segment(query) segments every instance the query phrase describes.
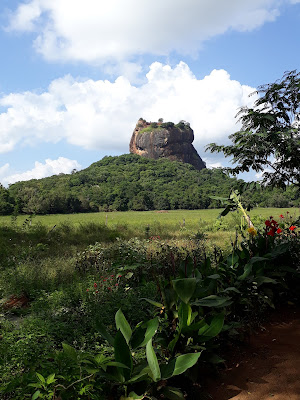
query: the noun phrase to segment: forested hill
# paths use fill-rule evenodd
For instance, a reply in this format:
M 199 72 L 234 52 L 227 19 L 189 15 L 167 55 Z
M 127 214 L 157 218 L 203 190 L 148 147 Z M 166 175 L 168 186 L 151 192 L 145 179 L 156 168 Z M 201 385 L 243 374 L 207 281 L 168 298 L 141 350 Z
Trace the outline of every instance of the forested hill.
M 132 154 L 128 154 L 117 157 L 106 157 L 83 170 L 69 174 L 62 174 L 38 180 L 24 181 L 11 185 L 6 196 L 14 205 L 18 212 L 40 214 L 119 210 L 119 211 L 132 210 L 189 209 L 209 208 L 221 206 L 209 197 L 214 195 L 227 197 L 231 188 L 235 188 L 242 182 L 226 176 L 220 169 L 204 169 L 200 171 L 195 170 L 191 165 L 163 159 L 156 160 L 148 159 Z M 255 201 L 261 203 L 262 194 Z M 10 208 L 6 207 L 6 211 Z

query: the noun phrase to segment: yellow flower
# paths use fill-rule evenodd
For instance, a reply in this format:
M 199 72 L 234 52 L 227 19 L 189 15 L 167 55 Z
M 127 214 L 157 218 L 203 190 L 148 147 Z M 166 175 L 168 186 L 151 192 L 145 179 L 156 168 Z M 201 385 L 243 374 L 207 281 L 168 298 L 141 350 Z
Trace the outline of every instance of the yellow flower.
M 257 234 L 257 232 L 255 228 L 254 227 L 250 227 L 248 230 L 248 231 L 251 236 L 256 236 Z

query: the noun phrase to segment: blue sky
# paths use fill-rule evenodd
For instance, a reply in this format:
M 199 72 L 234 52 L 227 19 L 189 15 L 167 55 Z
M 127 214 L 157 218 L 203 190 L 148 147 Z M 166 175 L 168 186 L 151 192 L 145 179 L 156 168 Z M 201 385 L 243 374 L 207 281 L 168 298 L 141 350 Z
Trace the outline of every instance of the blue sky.
M 128 144 L 136 122 L 141 117 L 154 121 L 161 117 L 176 122 L 182 119 L 190 122 L 195 134 L 195 148 L 210 166 L 226 165 L 227 161 L 220 156 L 204 153 L 204 146 L 211 142 L 228 143 L 228 135 L 239 129 L 235 117 L 238 108 L 245 105 L 251 106 L 256 96 L 247 97 L 258 85 L 275 81 L 287 70 L 297 69 L 299 64 L 300 0 L 228 0 L 224 2 L 217 0 L 112 0 L 108 3 L 100 0 L 2 0 L 0 6 L 0 48 L 1 52 L 0 75 L 0 182 L 5 185 L 19 180 L 42 177 L 62 172 L 67 173 L 74 168 L 84 168 L 106 155 L 117 155 L 128 152 Z M 254 174 L 244 178 L 252 179 Z

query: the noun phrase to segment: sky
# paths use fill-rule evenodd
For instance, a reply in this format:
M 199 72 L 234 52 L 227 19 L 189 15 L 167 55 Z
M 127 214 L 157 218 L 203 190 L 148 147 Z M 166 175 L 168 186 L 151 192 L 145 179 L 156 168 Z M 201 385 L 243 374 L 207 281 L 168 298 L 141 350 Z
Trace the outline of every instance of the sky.
M 7 186 L 17 181 L 43 177 L 82 169 L 108 155 L 114 156 L 129 152 L 129 142 L 137 120 L 142 117 L 149 121 L 156 121 L 160 118 L 177 123 L 181 120 L 189 121 L 195 134 L 194 146 L 209 167 L 227 166 L 230 161 L 219 155 L 204 152 L 208 143 L 229 144 L 228 136 L 240 128 L 235 117 L 240 107 L 251 106 L 257 97 L 252 94 L 259 85 L 273 82 L 281 77 L 285 71 L 297 69 L 300 61 L 299 43 L 300 31 L 300 0 L 146 0 L 0 0 L 0 184 Z M 247 180 L 255 179 L 255 173 L 241 176 Z

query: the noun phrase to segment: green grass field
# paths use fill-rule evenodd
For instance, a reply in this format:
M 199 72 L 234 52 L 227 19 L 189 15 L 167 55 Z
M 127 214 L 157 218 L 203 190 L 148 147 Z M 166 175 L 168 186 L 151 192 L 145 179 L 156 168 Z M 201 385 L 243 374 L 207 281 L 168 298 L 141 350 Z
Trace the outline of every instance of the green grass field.
M 231 213 L 219 220 L 217 218 L 220 213 L 221 209 L 211 209 L 205 210 L 178 210 L 158 212 L 157 211 L 139 212 L 135 211 L 121 212 L 111 212 L 107 213 L 103 212 L 93 213 L 65 214 L 38 216 L 32 218 L 32 225 L 40 223 L 50 229 L 56 225 L 67 224 L 79 227 L 79 226 L 92 223 L 105 225 L 109 228 L 119 231 L 122 236 L 126 238 L 135 237 L 159 236 L 166 239 L 180 239 L 187 238 L 198 232 L 206 233 L 209 239 L 215 244 L 220 245 L 233 239 L 236 226 L 240 224 L 241 217 L 237 212 Z M 265 219 L 271 216 L 278 220 L 280 214 L 287 215 L 287 212 L 295 218 L 299 216 L 300 212 L 298 208 L 255 208 L 249 213 L 254 225 L 261 225 Z M 12 217 L 3 215 L 0 219 L 0 225 L 8 225 L 12 223 Z M 21 226 L 28 216 L 23 215 L 18 217 L 14 223 Z

